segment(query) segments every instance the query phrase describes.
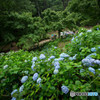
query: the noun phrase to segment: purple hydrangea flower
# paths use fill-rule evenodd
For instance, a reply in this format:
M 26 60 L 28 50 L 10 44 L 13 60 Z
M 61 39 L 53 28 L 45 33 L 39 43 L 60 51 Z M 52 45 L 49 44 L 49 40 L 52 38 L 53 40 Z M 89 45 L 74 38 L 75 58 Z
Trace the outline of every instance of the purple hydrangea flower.
M 33 81 L 37 80 L 38 76 L 38 73 L 35 73 L 33 76 Z
M 35 62 L 37 59 L 37 57 L 33 57 L 32 61 Z
M 19 90 L 16 89 L 11 92 L 11 96 Z
M 15 96 L 14 98 L 13 96 L 11 100 L 16 100 Z
M 61 58 L 68 57 L 69 57 L 69 55 L 65 53 L 61 53 L 60 56 Z
M 19 92 L 22 92 L 24 88 L 24 85 L 23 85 L 19 88 Z
M 96 50 L 95 46 L 94 48 L 91 48 L 92 53 L 93 52 L 97 51 Z
M 21 83 L 25 83 L 28 78 L 28 76 L 23 76 L 21 80 Z
M 91 67 L 87 68 L 89 69 L 89 71 L 95 74 L 95 69 Z
M 56 69 L 54 70 L 54 74 L 56 74 L 60 71 L 57 69 Z
M 42 79 L 40 78 L 38 78 L 37 81 L 38 84 L 40 84 Z
M 70 90 L 66 87 L 68 86 L 61 86 L 61 89 L 63 93 L 67 94 L 69 91 Z
M 45 59 L 46 58 L 44 54 L 41 54 L 39 58 L 41 59 Z

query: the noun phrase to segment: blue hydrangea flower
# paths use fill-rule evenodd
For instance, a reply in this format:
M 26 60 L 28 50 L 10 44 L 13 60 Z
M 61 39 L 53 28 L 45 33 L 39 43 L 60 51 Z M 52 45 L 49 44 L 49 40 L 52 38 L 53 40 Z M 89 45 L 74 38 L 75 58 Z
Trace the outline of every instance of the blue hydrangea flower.
M 6 65 L 2 68 L 5 69 L 9 66 L 7 65 Z
M 95 60 L 94 63 L 100 65 L 100 60 Z
M 88 56 L 87 55 L 86 59 L 92 59 L 92 57 Z
M 11 92 L 11 96 L 19 90 L 16 89 Z
M 11 100 L 16 100 L 15 96 L 14 98 L 13 96 Z
M 100 47 L 97 48 L 100 49 Z
M 100 68 L 97 69 L 100 70 Z
M 69 60 L 76 60 L 76 58 L 77 54 L 76 53 L 73 57 L 69 57 Z
M 96 50 L 95 46 L 94 48 L 91 48 L 92 53 L 93 52 L 97 51 Z
M 56 49 L 58 47 L 55 46 L 54 48 Z
M 77 54 L 76 54 L 73 56 L 73 60 L 77 60 L 76 59 Z
M 89 66 L 87 67 L 91 66 L 94 66 L 95 59 L 90 59 L 84 58 L 82 61 L 82 62 L 84 66 Z
M 84 72 L 85 70 L 84 69 L 80 69 L 80 73 Z
M 63 58 L 59 58 L 59 61 L 63 61 L 65 59 Z
M 39 58 L 41 59 L 45 59 L 46 58 L 44 54 L 41 54 Z
M 70 90 L 66 87 L 68 86 L 61 86 L 61 89 L 63 93 L 67 94 L 69 91 Z
M 60 56 L 61 58 L 68 57 L 69 57 L 69 55 L 65 53 L 61 53 Z
M 33 76 L 33 81 L 37 80 L 38 76 L 38 73 L 35 73 Z
M 91 67 L 87 68 L 89 69 L 89 71 L 95 74 L 95 69 Z
M 55 58 L 55 56 L 52 56 L 49 58 L 50 60 Z
M 99 30 L 99 28 L 96 29 Z
M 92 30 L 87 30 L 87 32 L 92 32 Z
M 57 69 L 56 69 L 54 70 L 54 74 L 56 74 L 60 71 Z
M 89 60 L 90 59 L 84 58 L 82 61 L 83 65 L 89 66 L 90 65 Z
M 33 57 L 32 61 L 35 62 L 37 59 L 37 57 Z
M 19 92 L 22 92 L 24 88 L 24 85 L 23 85 L 19 88 Z
M 25 83 L 28 78 L 28 76 L 23 76 L 21 80 L 21 83 Z
M 59 69 L 61 67 L 58 65 L 54 67 L 56 68 L 54 69 Z
M 81 45 L 81 42 L 78 44 Z
M 94 53 L 89 54 L 87 57 L 91 57 L 92 55 L 96 56 L 98 54 Z
M 35 68 L 35 64 L 32 64 L 31 68 L 34 72 L 35 71 L 34 66 Z
M 56 58 L 55 60 L 54 58 L 54 62 L 58 62 L 60 60 Z
M 81 36 L 82 36 L 83 32 L 82 32 L 78 35 Z
M 40 78 L 38 78 L 37 81 L 38 84 L 40 84 L 42 79 Z
M 55 66 L 59 66 L 60 65 L 59 62 L 55 62 L 54 65 Z
M 73 60 L 73 57 L 69 57 L 69 60 Z
M 70 40 L 73 41 L 75 38 L 74 37 Z

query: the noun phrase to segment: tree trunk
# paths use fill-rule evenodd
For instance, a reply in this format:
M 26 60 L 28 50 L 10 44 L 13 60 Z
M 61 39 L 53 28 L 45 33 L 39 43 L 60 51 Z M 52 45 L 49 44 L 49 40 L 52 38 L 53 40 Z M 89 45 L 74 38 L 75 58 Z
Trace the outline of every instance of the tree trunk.
M 58 38 L 60 38 L 60 32 L 62 31 L 58 30 Z
M 64 9 L 65 9 L 68 4 L 68 2 L 71 0 L 62 0 L 63 5 Z
M 97 0 L 99 8 L 100 8 L 100 0 Z
M 35 5 L 38 15 L 39 16 L 41 16 L 40 7 L 39 9 L 40 6 L 38 0 L 36 0 L 34 1 Z

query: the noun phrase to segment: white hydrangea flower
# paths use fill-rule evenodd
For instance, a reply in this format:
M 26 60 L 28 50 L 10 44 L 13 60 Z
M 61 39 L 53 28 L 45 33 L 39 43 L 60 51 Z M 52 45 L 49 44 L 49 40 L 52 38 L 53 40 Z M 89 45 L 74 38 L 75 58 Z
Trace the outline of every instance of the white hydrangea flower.
M 87 30 L 87 32 L 92 32 L 92 30 Z
M 6 65 L 2 68 L 4 69 L 8 68 L 8 65 Z

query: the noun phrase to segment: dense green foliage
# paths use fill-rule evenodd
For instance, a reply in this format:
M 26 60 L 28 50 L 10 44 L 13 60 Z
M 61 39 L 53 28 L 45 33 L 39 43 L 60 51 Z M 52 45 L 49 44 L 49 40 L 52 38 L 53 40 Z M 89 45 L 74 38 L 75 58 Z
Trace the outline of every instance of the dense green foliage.
M 6 95 L 8 100 L 11 98 L 11 92 L 15 89 L 18 89 L 18 92 L 14 93 L 12 96 L 17 98 L 17 100 L 22 100 L 20 99 L 29 100 L 66 100 L 67 97 L 69 99 L 67 100 L 72 100 L 71 96 L 70 98 L 70 94 L 68 91 L 68 94 L 64 94 L 61 89 L 61 86 L 64 85 L 68 87 L 69 91 L 82 92 L 95 92 L 93 91 L 100 93 L 100 65 L 96 64 L 88 66 L 84 65 L 82 62 L 83 59 L 94 52 L 97 55 L 92 55 L 91 57 L 95 59 L 100 61 L 100 29 L 98 29 L 99 26 L 95 26 L 92 30 L 88 30 L 83 28 L 80 28 L 78 34 L 74 35 L 70 36 L 68 37 L 66 43 L 69 39 L 72 42 L 68 44 L 65 47 L 65 52 L 70 56 L 59 61 L 60 65 L 59 72 L 56 74 L 54 74 L 54 62 L 52 61 L 57 61 L 57 59 L 55 59 L 61 57 L 60 53 L 62 53 L 61 49 L 55 47 L 59 41 L 58 40 L 50 43 L 41 51 L 30 52 L 26 51 L 20 50 L 16 52 L 1 53 L 0 56 L 0 78 L 1 82 L 0 87 L 0 98 L 1 100 L 6 99 Z M 99 98 L 97 97 L 73 97 L 74 100 L 79 100 L 77 99 L 84 100 L 96 100 Z M 33 78 L 34 73 L 38 73 L 40 75 L 38 75 L 42 80 L 40 84 L 37 83 L 37 81 L 33 81 L 32 76 Z M 27 74 L 28 78 L 25 83 L 21 83 L 21 77 L 26 76 Z M 32 63 L 34 64 L 32 60 L 33 57 L 37 57 L 37 59 L 35 62 L 34 71 L 32 68 Z M 95 69 L 95 73 L 88 70 L 89 67 L 93 67 Z M 40 54 L 44 54 L 46 58 L 42 59 L 39 58 Z M 21 84 L 22 85 L 24 85 L 24 89 L 20 92 L 19 92 Z M 49 60 L 48 60 L 52 54 L 56 58 Z M 82 68 L 84 71 L 80 72 Z M 93 50 L 90 48 L 94 48 Z M 72 40 L 71 38 L 73 36 Z M 6 66 L 6 67 L 3 66 L 7 65 Z
M 12 41 L 17 42 L 19 41 L 19 43 L 17 44 L 24 45 L 23 40 L 24 37 L 28 37 L 27 39 L 31 36 L 32 36 L 33 44 L 38 42 L 47 37 L 47 33 L 54 30 L 57 30 L 59 34 L 58 34 L 60 38 L 60 33 L 63 29 L 67 28 L 71 30 L 76 31 L 78 28 L 78 26 L 92 26 L 100 23 L 100 1 L 98 0 L 75 0 L 34 0 L 1 0 L 0 3 L 0 44 L 5 44 L 12 42 Z M 30 40 L 31 39 L 27 40 L 30 41 Z

